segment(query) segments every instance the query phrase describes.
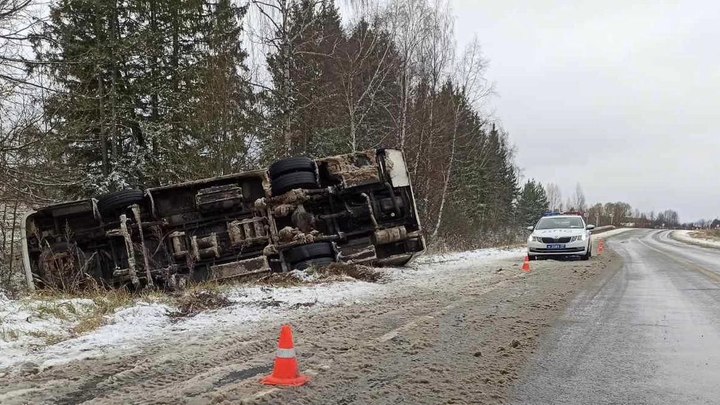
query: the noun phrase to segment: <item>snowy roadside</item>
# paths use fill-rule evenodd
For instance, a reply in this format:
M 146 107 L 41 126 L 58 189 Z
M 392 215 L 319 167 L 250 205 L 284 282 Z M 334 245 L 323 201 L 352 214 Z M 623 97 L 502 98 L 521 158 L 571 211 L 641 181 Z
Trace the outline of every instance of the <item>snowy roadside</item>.
M 720 248 L 720 241 L 708 239 L 697 237 L 695 231 L 685 230 L 677 230 L 671 232 L 671 237 L 682 242 L 698 245 L 706 247 L 716 248 Z
M 474 271 L 474 265 L 521 257 L 525 253 L 523 248 L 500 249 L 492 248 L 472 251 L 421 257 L 409 267 L 380 269 L 384 276 L 382 282 L 369 282 L 346 278 L 328 282 L 318 282 L 299 273 L 298 278 L 306 277 L 307 284 L 285 287 L 245 284 L 221 286 L 222 292 L 231 303 L 228 307 L 201 312 L 189 318 L 174 318 L 173 313 L 176 309 L 164 303 L 136 301 L 105 316 L 103 320 L 104 326 L 74 338 L 73 330 L 83 318 L 97 309 L 94 300 L 76 298 L 59 300 L 28 299 L 12 300 L 0 293 L 0 376 L 12 366 L 43 368 L 83 358 L 93 357 L 118 351 L 129 352 L 175 335 L 226 327 L 248 330 L 285 318 L 292 314 L 370 301 L 384 295 L 415 287 L 433 287 L 451 272 Z M 477 277 L 491 277 L 492 271 L 479 272 Z
M 620 234 L 627 232 L 633 229 L 634 228 L 617 228 L 608 231 L 602 232 L 598 234 L 594 234 L 592 238 L 599 239 L 603 239 Z

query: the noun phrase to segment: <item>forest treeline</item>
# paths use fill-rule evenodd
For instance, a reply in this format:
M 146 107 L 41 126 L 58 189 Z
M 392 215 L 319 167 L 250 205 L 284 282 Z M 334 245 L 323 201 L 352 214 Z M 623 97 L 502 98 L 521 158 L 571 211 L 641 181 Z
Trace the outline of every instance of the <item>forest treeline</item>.
M 656 212 L 642 212 L 638 209 L 633 209 L 630 204 L 623 201 L 591 204 L 587 202 L 582 186 L 578 183 L 573 193 L 564 202 L 559 186 L 553 183 L 544 185 L 532 179 L 526 182 L 520 192 L 517 205 L 519 221 L 527 225 L 533 225 L 546 213 L 578 212 L 583 214 L 587 223 L 599 226 L 606 226 L 652 228 L 667 228 L 692 227 L 694 224 L 681 224 L 678 212 L 672 209 Z

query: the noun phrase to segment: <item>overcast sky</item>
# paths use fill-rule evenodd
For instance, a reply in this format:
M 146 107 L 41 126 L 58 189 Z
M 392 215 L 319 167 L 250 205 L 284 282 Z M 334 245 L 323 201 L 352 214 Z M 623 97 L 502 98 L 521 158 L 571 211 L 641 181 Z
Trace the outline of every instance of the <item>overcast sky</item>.
M 566 198 L 580 181 L 589 202 L 624 201 L 643 211 L 677 209 L 683 221 L 720 216 L 720 2 L 620 1 L 530 1 L 450 0 L 456 18 L 456 37 L 460 49 L 476 34 L 490 62 L 489 79 L 495 83 L 498 94 L 491 102 L 493 112 L 507 130 L 518 150 L 517 159 L 525 177 L 559 184 Z

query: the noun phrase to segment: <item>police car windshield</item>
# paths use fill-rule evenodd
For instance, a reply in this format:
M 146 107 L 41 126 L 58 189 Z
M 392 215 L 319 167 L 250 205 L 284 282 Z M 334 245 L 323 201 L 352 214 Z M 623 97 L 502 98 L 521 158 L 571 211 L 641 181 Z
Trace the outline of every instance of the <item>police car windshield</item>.
M 580 229 L 584 228 L 583 222 L 581 218 L 577 217 L 543 217 L 537 224 L 535 228 L 540 230 L 545 229 Z

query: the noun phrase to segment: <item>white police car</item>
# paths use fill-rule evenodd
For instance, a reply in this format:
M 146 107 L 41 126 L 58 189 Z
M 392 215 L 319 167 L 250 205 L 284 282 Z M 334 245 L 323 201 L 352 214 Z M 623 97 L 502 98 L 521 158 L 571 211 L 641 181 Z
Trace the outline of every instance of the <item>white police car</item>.
M 592 254 L 592 239 L 590 230 L 594 229 L 594 225 L 587 225 L 581 215 L 553 214 L 542 217 L 535 226 L 528 227 L 532 232 L 528 239 L 528 256 L 531 261 L 539 257 L 578 256 L 583 260 L 589 260 Z

